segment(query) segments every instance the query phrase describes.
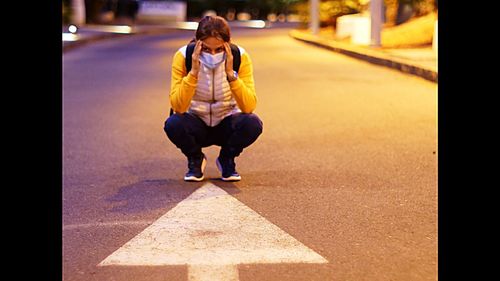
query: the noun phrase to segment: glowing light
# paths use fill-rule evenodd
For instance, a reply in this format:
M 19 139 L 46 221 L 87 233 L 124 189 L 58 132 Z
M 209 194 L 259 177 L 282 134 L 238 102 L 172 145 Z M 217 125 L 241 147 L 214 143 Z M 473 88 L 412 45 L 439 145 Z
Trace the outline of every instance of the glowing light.
M 262 20 L 247 20 L 243 21 L 235 21 L 230 23 L 230 25 L 237 27 L 259 28 L 263 28 L 266 26 L 266 22 Z
M 193 30 L 197 30 L 198 26 L 198 22 L 178 22 L 176 25 L 176 27 L 180 29 Z
M 255 20 L 253 21 L 249 21 L 248 25 L 249 27 L 258 28 L 264 28 L 266 25 L 265 21 L 259 20 Z
M 78 35 L 70 33 L 62 33 L 62 41 L 77 41 L 79 39 Z
M 132 32 L 132 28 L 130 26 L 124 25 L 119 25 L 99 26 L 94 26 L 88 25 L 88 27 L 95 31 L 109 32 L 114 33 L 122 33 L 127 34 Z
M 70 25 L 68 28 L 68 30 L 69 32 L 74 34 L 75 33 L 76 33 L 78 29 L 77 26 L 73 25 Z
M 115 33 L 122 33 L 126 34 L 131 33 L 132 29 L 130 26 L 111 26 L 106 30 Z

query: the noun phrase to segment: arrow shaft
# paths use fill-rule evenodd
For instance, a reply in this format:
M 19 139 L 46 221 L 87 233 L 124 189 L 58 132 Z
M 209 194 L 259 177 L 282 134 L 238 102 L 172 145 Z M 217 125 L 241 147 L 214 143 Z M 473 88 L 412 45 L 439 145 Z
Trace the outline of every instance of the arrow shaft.
M 227 265 L 188 265 L 188 280 L 191 281 L 239 281 L 239 277 L 237 265 L 233 264 Z

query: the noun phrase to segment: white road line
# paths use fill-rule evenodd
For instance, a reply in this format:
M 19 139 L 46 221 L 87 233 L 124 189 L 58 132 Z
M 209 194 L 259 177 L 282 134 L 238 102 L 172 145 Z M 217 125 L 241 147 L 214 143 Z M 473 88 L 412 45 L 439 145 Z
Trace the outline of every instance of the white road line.
M 238 280 L 237 264 L 286 263 L 327 263 L 328 261 L 321 256 L 215 185 L 207 183 L 189 196 L 147 228 L 101 262 L 98 266 L 119 265 L 126 266 L 141 265 L 150 266 L 173 265 L 188 265 L 189 280 Z

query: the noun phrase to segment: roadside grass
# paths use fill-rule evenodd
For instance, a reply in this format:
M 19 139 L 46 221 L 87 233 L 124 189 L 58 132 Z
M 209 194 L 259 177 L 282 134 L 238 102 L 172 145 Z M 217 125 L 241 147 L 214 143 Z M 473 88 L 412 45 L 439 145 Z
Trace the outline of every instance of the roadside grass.
M 432 45 L 434 30 L 434 25 L 437 18 L 437 12 L 433 12 L 423 16 L 411 19 L 407 22 L 396 26 L 387 27 L 382 30 L 381 37 L 381 43 L 383 48 L 398 48 L 419 47 Z

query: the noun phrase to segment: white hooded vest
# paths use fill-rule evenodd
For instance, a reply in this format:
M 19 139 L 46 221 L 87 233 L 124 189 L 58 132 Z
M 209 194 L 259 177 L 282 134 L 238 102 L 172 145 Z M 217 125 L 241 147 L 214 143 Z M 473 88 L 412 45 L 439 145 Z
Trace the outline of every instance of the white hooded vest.
M 196 90 L 191 102 L 188 112 L 200 117 L 208 126 L 213 127 L 217 125 L 226 117 L 235 113 L 241 112 L 237 105 L 236 101 L 232 95 L 230 87 L 225 71 L 225 62 L 221 63 L 212 70 L 200 62 L 200 68 Z M 185 59 L 186 56 L 186 50 L 187 46 L 183 46 L 179 50 L 183 55 Z M 246 50 L 238 46 L 241 56 Z

